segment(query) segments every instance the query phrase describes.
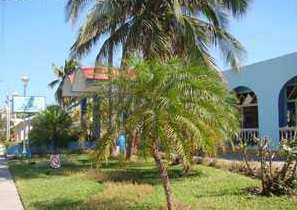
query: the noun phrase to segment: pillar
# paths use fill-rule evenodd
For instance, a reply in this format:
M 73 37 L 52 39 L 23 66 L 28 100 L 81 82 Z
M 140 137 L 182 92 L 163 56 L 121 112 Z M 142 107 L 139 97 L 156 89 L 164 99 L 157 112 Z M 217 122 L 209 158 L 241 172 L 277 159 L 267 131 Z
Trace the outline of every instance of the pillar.
M 259 126 L 259 131 L 260 137 L 263 137 L 268 136 L 271 141 L 273 148 L 277 148 L 279 144 L 279 120 L 278 99 L 278 94 L 276 93 L 271 92 L 267 93 L 267 91 L 265 94 L 261 94 L 261 93 L 257 96 L 258 98 Z

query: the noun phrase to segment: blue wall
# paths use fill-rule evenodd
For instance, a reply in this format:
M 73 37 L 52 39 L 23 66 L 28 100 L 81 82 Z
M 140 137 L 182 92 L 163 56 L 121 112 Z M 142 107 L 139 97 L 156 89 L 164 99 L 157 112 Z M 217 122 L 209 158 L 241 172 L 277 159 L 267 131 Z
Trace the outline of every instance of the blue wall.
M 258 101 L 259 129 L 260 136 L 268 136 L 277 146 L 279 142 L 279 125 L 284 125 L 285 120 L 284 111 L 279 114 L 279 110 L 286 110 L 286 106 L 284 102 L 284 94 L 282 90 L 286 83 L 297 75 L 297 53 L 293 53 L 288 55 L 283 56 L 269 60 L 249 65 L 244 67 L 239 71 L 231 70 L 223 72 L 225 78 L 228 85 L 231 90 L 241 86 L 247 87 L 253 91 L 257 96 Z M 281 101 L 279 104 L 279 98 Z
M 285 127 L 287 124 L 287 103 L 286 90 L 286 86 L 284 86 L 281 91 L 280 93 L 279 100 L 279 127 Z

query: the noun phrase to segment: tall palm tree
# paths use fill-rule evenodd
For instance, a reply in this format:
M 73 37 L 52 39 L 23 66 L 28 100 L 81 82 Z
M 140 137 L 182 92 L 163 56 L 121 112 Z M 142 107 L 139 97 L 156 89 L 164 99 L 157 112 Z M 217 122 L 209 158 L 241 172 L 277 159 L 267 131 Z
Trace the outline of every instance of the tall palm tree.
M 68 0 L 66 7 L 66 14 L 67 20 L 75 23 L 82 12 L 84 8 L 91 8 L 88 15 L 72 48 L 72 56 L 79 57 L 89 53 L 101 38 L 105 39 L 104 43 L 99 49 L 96 60 L 99 61 L 107 58 L 110 66 L 112 63 L 113 49 L 121 45 L 123 49 L 122 60 L 123 65 L 128 56 L 135 53 L 142 55 L 146 59 L 154 57 L 159 57 L 166 59 L 174 55 L 195 61 L 200 64 L 203 63 L 209 66 L 214 66 L 214 60 L 209 52 L 210 48 L 218 47 L 229 64 L 238 69 L 244 51 L 241 45 L 227 30 L 229 19 L 231 16 L 236 18 L 245 14 L 249 5 L 252 0 L 161 0 L 73 0 Z M 112 99 L 109 97 L 110 106 L 112 106 Z M 111 113 L 109 123 L 111 125 Z
M 67 77 L 76 71 L 80 69 L 80 65 L 78 61 L 74 59 L 69 59 L 71 60 L 65 60 L 64 66 L 58 66 L 54 64 L 53 65 L 53 70 L 57 78 L 48 84 L 52 88 L 58 86 L 55 93 L 55 97 L 60 106 L 64 107 L 68 105 L 72 100 L 73 98 L 68 97 L 66 98 L 62 96 L 62 88 L 65 81 Z M 83 138 L 87 140 L 87 98 L 83 97 L 80 102 L 81 115 L 80 120 L 81 128 L 83 132 Z M 98 124 L 96 120 L 95 122 L 97 123 L 96 126 Z
M 214 61 L 209 52 L 210 48 L 215 47 L 219 48 L 228 63 L 237 68 L 244 51 L 241 45 L 227 30 L 230 16 L 239 17 L 245 14 L 249 5 L 252 0 L 95 0 L 68 0 L 66 7 L 66 12 L 67 20 L 75 23 L 83 9 L 92 7 L 84 23 L 81 27 L 79 34 L 76 41 L 72 47 L 72 55 L 78 57 L 88 53 L 97 43 L 102 38 L 106 38 L 97 55 L 97 60 L 104 59 L 108 54 L 110 46 L 123 46 L 123 59 L 135 52 L 140 54 L 145 58 L 160 57 L 164 59 L 176 55 L 201 62 L 202 61 L 208 65 L 213 65 Z
M 54 72 L 56 76 L 56 79 L 49 83 L 49 87 L 53 88 L 57 86 L 58 86 L 55 93 L 55 97 L 58 103 L 62 106 L 64 106 L 66 102 L 68 101 L 64 99 L 62 95 L 62 88 L 65 81 L 67 77 L 78 69 L 79 69 L 79 63 L 74 59 L 72 59 L 68 61 L 66 59 L 64 66 L 58 66 L 54 64 L 52 66 Z
M 171 154 L 177 154 L 181 157 L 183 164 L 187 169 L 190 166 L 193 154 L 199 149 L 210 153 L 214 153 L 217 146 L 222 145 L 224 141 L 238 131 L 239 125 L 235 106 L 236 102 L 235 98 L 230 94 L 218 72 L 212 69 L 191 64 L 186 64 L 175 60 L 171 60 L 167 63 L 158 61 L 140 62 L 136 62 L 130 67 L 136 71 L 137 78 L 131 78 L 131 74 L 126 74 L 128 71 L 123 71 L 121 77 L 114 82 L 116 89 L 122 91 L 122 98 L 114 109 L 119 114 L 123 113 L 123 110 L 128 113 L 125 125 L 125 130 L 137 130 L 140 136 L 141 148 L 147 155 L 152 155 L 159 170 L 166 196 L 168 209 L 173 209 L 173 199 L 167 171 L 165 163 L 161 157 L 161 152 L 165 153 L 165 157 L 170 161 Z M 113 143 L 113 139 L 117 136 L 121 129 L 114 127 L 113 131 L 103 136 L 97 152 L 99 160 L 105 160 L 110 154 L 110 149 Z

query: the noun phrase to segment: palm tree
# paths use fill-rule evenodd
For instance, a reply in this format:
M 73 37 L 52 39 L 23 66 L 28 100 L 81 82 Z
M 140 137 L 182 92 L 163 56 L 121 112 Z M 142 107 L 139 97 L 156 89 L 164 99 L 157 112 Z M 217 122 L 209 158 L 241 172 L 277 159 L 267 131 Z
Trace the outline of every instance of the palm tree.
M 63 107 L 67 105 L 72 102 L 73 98 L 68 97 L 66 98 L 62 96 L 62 88 L 65 81 L 69 75 L 80 69 L 80 65 L 78 61 L 74 59 L 67 60 L 65 60 L 65 62 L 64 66 L 58 66 L 54 64 L 53 65 L 53 70 L 57 78 L 48 84 L 52 88 L 58 86 L 55 93 L 55 97 L 58 103 Z M 80 102 L 81 116 L 80 123 L 81 121 L 81 128 L 83 132 L 83 138 L 87 140 L 87 98 L 83 96 Z M 96 126 L 98 125 L 97 121 L 94 121 L 94 125 L 96 122 Z M 93 111 L 96 112 L 96 110 Z
M 215 65 L 213 57 L 209 54 L 209 49 L 213 47 L 218 47 L 229 64 L 238 69 L 244 51 L 241 45 L 227 30 L 230 15 L 236 18 L 246 13 L 251 0 L 196 0 L 192 1 L 186 0 L 97 0 L 68 0 L 66 7 L 66 14 L 67 20 L 75 23 L 82 12 L 83 8 L 92 8 L 89 13 L 72 48 L 72 55 L 75 57 L 80 57 L 90 52 L 96 45 L 99 40 L 106 39 L 98 52 L 96 60 L 99 61 L 107 58 L 109 65 L 112 65 L 113 49 L 122 45 L 123 50 L 122 59 L 122 65 L 128 56 L 135 53 L 142 55 L 146 59 L 154 57 L 160 57 L 165 60 L 173 55 L 177 55 L 184 58 L 211 66 Z M 109 125 L 112 124 L 112 115 L 110 111 Z M 112 98 L 109 96 L 110 108 L 112 105 Z
M 67 103 L 67 99 L 63 98 L 62 93 L 62 88 L 65 81 L 68 76 L 73 73 L 77 70 L 79 69 L 79 64 L 76 60 L 72 59 L 68 61 L 66 59 L 64 66 L 58 66 L 54 64 L 52 66 L 54 72 L 57 78 L 48 84 L 51 88 L 58 86 L 55 93 L 55 97 L 58 103 L 62 106 L 67 105 L 64 103 Z
M 101 101 L 101 97 L 99 95 L 95 94 L 94 94 L 92 98 L 93 100 L 93 108 L 92 112 L 93 116 L 92 118 L 93 118 L 92 135 L 92 139 L 96 141 L 100 139 L 101 133 Z
M 93 0 L 68 0 L 66 7 L 66 12 L 67 20 L 75 23 L 82 12 L 83 8 L 87 8 L 92 7 L 84 23 L 81 27 L 79 34 L 76 41 L 72 47 L 72 55 L 80 57 L 90 52 L 100 39 L 106 38 L 97 55 L 97 60 L 103 59 L 107 57 L 111 46 L 123 46 L 123 52 L 122 58 L 124 63 L 126 57 L 133 53 L 137 53 L 141 55 L 146 59 L 154 57 L 169 58 L 173 55 L 190 59 L 209 65 L 214 65 L 213 57 L 209 54 L 209 49 L 213 47 L 218 47 L 228 63 L 237 68 L 244 52 L 241 45 L 227 30 L 230 15 L 236 18 L 245 14 L 249 5 L 252 0 L 141 0 L 101 0 L 97 1 Z
M 58 147 L 67 145 L 67 140 L 69 140 L 69 132 L 72 124 L 72 120 L 68 113 L 59 106 L 57 105 L 52 105 L 47 107 L 47 109 L 40 113 L 34 118 L 32 122 L 33 128 L 30 132 L 30 139 L 32 139 L 33 143 L 40 144 L 47 144 L 45 145 L 51 144 L 53 147 L 53 153 L 56 154 L 58 153 Z
M 180 157 L 185 168 L 191 166 L 193 154 L 198 150 L 202 150 L 209 153 L 215 153 L 217 146 L 223 145 L 224 141 L 237 132 L 239 126 L 235 107 L 236 101 L 234 95 L 230 95 L 222 79 L 217 71 L 205 67 L 187 63 L 183 63 L 177 60 L 171 60 L 167 63 L 158 61 L 136 62 L 129 67 L 135 70 L 136 78 L 131 78 L 131 74 L 127 74 L 127 71 L 123 71 L 121 77 L 114 82 L 116 89 L 122 91 L 121 99 L 115 108 L 114 112 L 121 113 L 125 110 L 127 117 L 124 130 L 129 131 L 137 130 L 141 138 L 141 149 L 148 155 L 152 155 L 159 170 L 166 196 L 168 209 L 173 209 L 173 198 L 165 162 L 161 158 L 163 152 L 168 161 L 170 161 L 171 154 L 178 154 Z M 97 153 L 99 160 L 106 160 L 110 154 L 110 150 L 114 139 L 122 128 L 114 126 L 113 130 L 102 137 Z

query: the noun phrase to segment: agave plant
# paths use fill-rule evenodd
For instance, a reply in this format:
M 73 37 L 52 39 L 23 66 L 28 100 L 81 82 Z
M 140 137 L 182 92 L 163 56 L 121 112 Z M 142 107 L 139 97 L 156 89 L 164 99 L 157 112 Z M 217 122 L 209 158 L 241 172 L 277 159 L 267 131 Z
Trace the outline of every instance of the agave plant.
M 130 66 L 136 73 L 132 75 L 126 71 L 122 71 L 121 76 L 114 83 L 116 89 L 120 91 L 118 95 L 119 99 L 114 111 L 116 113 L 126 113 L 126 118 L 124 128 L 120 122 L 118 127 L 114 126 L 112 130 L 104 135 L 98 146 L 97 157 L 100 160 L 105 160 L 109 157 L 111 148 L 114 142 L 114 138 L 118 135 L 120 130 L 132 131 L 136 130 L 140 137 L 141 149 L 145 155 L 151 155 L 154 159 L 160 173 L 166 195 L 168 209 L 173 209 L 173 199 L 165 162 L 162 159 L 163 156 L 170 161 L 172 153 L 180 156 L 185 167 L 192 163 L 192 157 L 198 149 L 211 153 L 215 153 L 217 147 L 224 144 L 224 140 L 236 133 L 238 128 L 237 112 L 235 107 L 236 101 L 234 97 L 228 92 L 222 79 L 217 71 L 212 69 L 182 62 L 176 59 L 173 59 L 166 63 L 161 62 L 157 60 L 144 62 L 134 61 Z

